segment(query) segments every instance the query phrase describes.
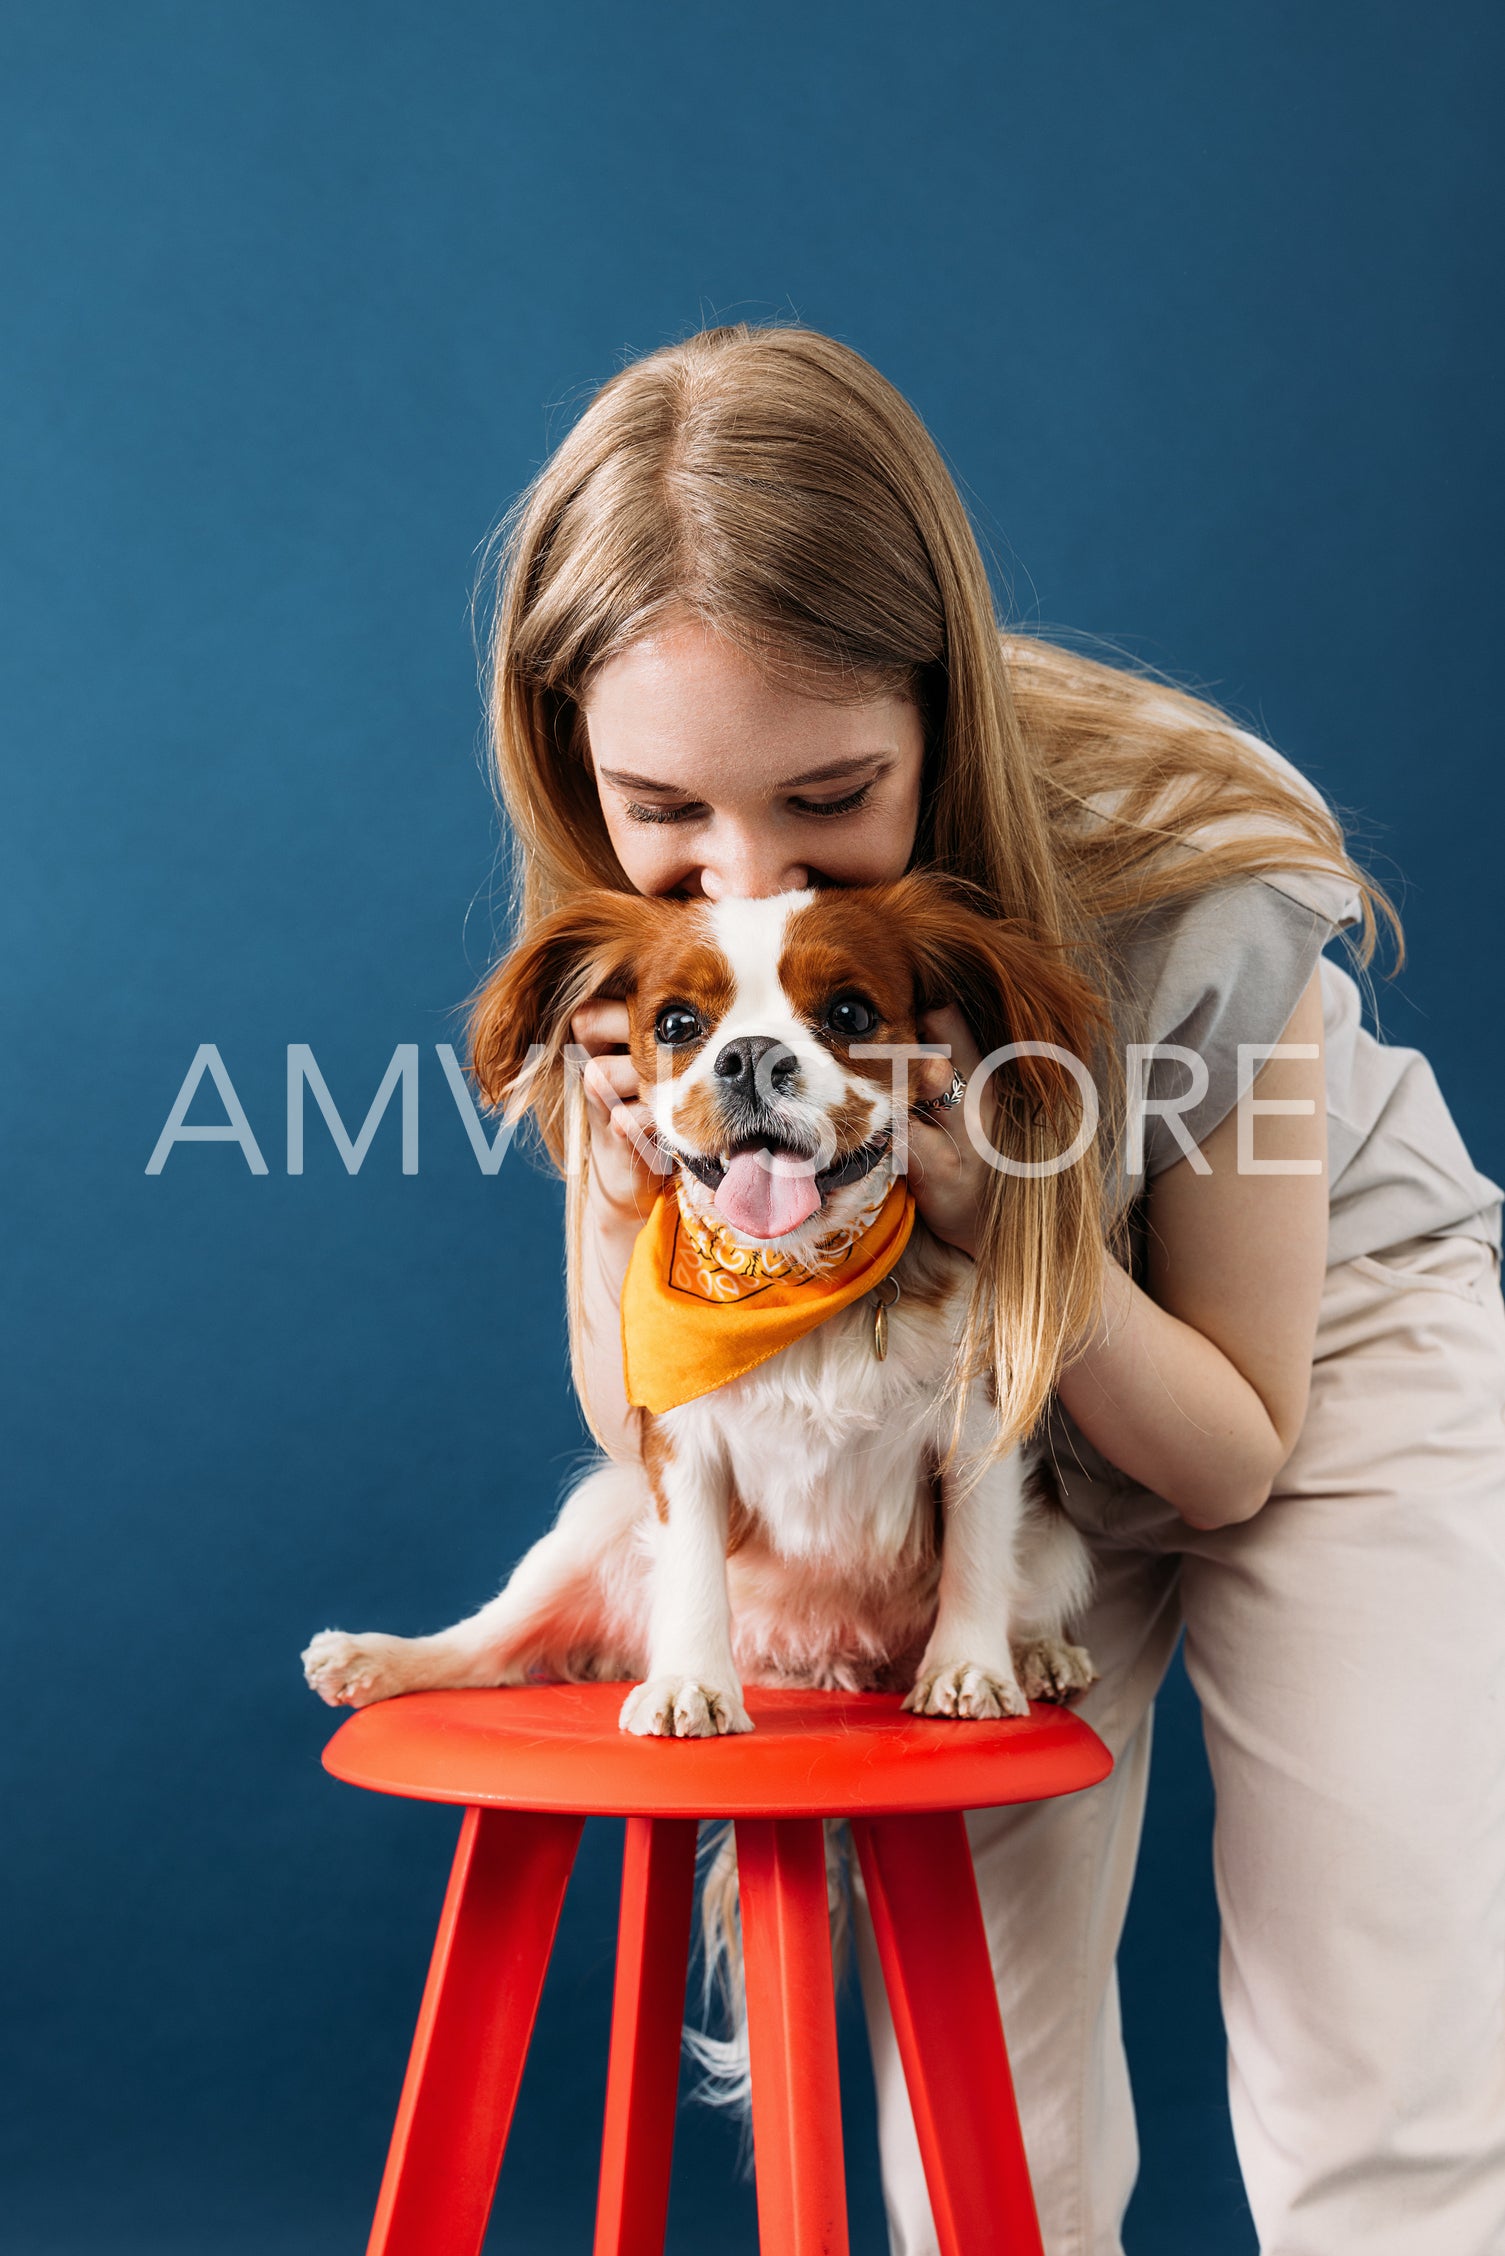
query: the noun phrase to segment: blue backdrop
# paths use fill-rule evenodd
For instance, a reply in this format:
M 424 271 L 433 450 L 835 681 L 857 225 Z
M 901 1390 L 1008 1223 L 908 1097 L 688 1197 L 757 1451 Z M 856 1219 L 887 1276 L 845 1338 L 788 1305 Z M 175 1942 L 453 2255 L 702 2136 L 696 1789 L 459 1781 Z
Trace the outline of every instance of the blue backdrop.
M 497 940 L 495 823 L 480 767 L 467 601 L 475 549 L 595 380 L 704 318 L 795 313 L 870 354 L 930 420 L 993 543 L 1014 616 L 1112 638 L 1234 702 L 1354 812 L 1383 876 L 1403 875 L 1413 966 L 1382 1002 L 1389 1032 L 1428 1047 L 1482 1166 L 1502 1173 L 1493 1023 L 1499 312 L 1485 251 L 1498 238 L 1500 17 L 1475 0 L 1418 17 L 1390 1 L 1252 9 L 1176 0 L 726 6 L 389 0 L 58 0 L 0 23 L 4 699 L 7 1271 L 5 2049 L 15 2077 L 2 2196 L 16 2256 L 321 2256 L 362 2245 L 454 1828 L 450 1815 L 351 1793 L 317 1767 L 331 1719 L 301 1687 L 297 1650 L 326 1620 L 420 1630 L 476 1604 L 548 1515 L 582 1443 L 565 1376 L 555 1188 L 516 1156 L 483 1178 L 433 1052 Z M 1146 2153 L 1130 2244 L 1139 2256 L 1250 2249 L 1221 2091 L 1206 1787 L 1195 1718 L 1178 1679 L 1163 1704 L 1161 1757 L 1124 1978 Z M 527 2253 L 587 2245 L 611 1958 L 612 1829 L 599 1828 L 571 1895 L 493 2243 Z M 311 1107 L 307 1172 L 287 1174 L 283 1082 L 287 1044 L 307 1041 L 354 1127 L 398 1042 L 420 1044 L 420 1170 L 404 1178 L 395 1105 L 352 1178 Z M 755 2231 L 730 2132 L 697 2114 L 683 2125 L 672 2246 L 751 2250 Z M 206 1143 L 144 1168 L 197 1046 L 217 1043 L 269 1165 Z M 859 2048 L 853 2075 L 854 2248 L 882 2248 Z

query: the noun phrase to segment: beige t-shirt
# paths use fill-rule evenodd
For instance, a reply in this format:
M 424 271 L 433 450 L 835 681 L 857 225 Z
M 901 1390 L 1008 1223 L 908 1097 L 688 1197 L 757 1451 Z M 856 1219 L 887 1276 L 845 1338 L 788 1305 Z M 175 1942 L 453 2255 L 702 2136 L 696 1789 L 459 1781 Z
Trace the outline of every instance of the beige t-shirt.
M 1329 1266 L 1379 1253 L 1417 1236 L 1460 1235 L 1500 1245 L 1502 1190 L 1474 1167 L 1427 1060 L 1415 1050 L 1383 1044 L 1365 1028 L 1355 979 L 1322 951 L 1338 931 L 1357 921 L 1359 901 L 1346 882 L 1301 869 L 1232 880 L 1186 905 L 1174 904 L 1139 921 L 1118 950 L 1127 1004 L 1123 1040 L 1171 1044 L 1200 1053 L 1209 1075 L 1203 1100 L 1182 1114 L 1192 1141 L 1201 1143 L 1234 1108 L 1239 1095 L 1239 1045 L 1277 1042 L 1319 962 L 1324 1009 L 1330 1196 Z M 1144 1121 L 1144 1171 L 1123 1181 L 1122 1194 L 1131 1201 L 1149 1180 L 1185 1155 L 1170 1124 L 1150 1111 Z M 1164 1059 L 1148 1068 L 1147 1094 L 1168 1099 L 1192 1086 L 1186 1064 Z M 1267 746 L 1246 738 L 1271 764 L 1309 793 L 1312 786 Z

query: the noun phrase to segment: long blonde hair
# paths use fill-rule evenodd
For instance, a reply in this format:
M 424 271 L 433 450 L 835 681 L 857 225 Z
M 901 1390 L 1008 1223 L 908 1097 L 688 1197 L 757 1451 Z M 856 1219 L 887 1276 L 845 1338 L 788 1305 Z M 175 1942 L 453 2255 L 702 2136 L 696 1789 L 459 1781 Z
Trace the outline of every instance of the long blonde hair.
M 704 331 L 633 362 L 602 387 L 511 514 L 497 549 L 489 654 L 489 720 L 495 779 L 514 838 L 516 938 L 584 885 L 632 890 L 608 839 L 586 748 L 581 705 L 599 667 L 668 617 L 692 615 L 820 694 L 912 694 L 925 717 L 927 748 L 915 864 L 941 870 L 1089 970 L 1107 1005 L 1110 974 L 1102 939 L 1110 924 L 1257 870 L 1304 868 L 1344 878 L 1360 900 L 1364 955 L 1389 909 L 1346 855 L 1338 822 L 1315 794 L 1288 780 L 1215 708 L 1174 688 L 999 628 L 980 548 L 952 479 L 918 415 L 857 352 L 806 328 L 733 326 Z M 1100 1291 L 1108 1140 L 1100 1135 L 1073 1168 L 1026 1179 L 994 1173 L 980 1228 L 973 1302 L 959 1367 L 991 1372 L 1009 1440 L 1037 1422 L 1065 1357 L 1094 1319 Z M 550 1152 L 568 1170 L 571 1339 L 582 1402 L 580 1261 L 588 1125 L 577 1083 L 556 1077 L 531 1100 Z M 1074 1140 L 1070 1090 L 1055 1105 L 1002 1074 L 1000 1147 L 1027 1161 L 1047 1158 Z

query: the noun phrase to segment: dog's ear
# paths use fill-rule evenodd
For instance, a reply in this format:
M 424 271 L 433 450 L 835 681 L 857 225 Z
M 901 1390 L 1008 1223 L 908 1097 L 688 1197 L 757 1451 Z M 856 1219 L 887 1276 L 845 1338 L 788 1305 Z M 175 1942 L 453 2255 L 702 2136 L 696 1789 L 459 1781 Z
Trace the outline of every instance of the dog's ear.
M 957 890 L 929 876 L 908 877 L 892 890 L 895 928 L 904 935 L 914 965 L 918 1006 L 922 1011 L 950 1003 L 961 1008 L 985 1055 L 1009 1043 L 1051 1043 L 1089 1066 L 1110 1030 L 1103 999 L 1071 961 L 1065 946 L 1046 942 L 1021 920 L 988 916 Z M 1012 1062 L 1008 1073 L 1030 1102 L 1053 1114 L 1063 1104 L 1074 1107 L 1080 1092 L 1070 1069 L 1051 1058 L 1023 1057 Z
M 648 935 L 656 905 L 643 897 L 601 889 L 582 892 L 538 922 L 498 966 L 472 1000 L 467 1026 L 471 1072 L 488 1106 L 511 1099 L 522 1109 L 536 1104 L 559 1067 L 572 1016 L 588 999 L 629 996 L 635 983 L 634 966 Z

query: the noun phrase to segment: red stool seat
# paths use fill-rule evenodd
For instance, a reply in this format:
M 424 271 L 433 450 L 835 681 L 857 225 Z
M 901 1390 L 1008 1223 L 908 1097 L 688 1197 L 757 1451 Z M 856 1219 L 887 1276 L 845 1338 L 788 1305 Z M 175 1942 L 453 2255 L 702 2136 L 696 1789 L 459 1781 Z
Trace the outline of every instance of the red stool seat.
M 1084 1722 L 1057 1707 L 990 1724 L 908 1717 L 896 1696 L 747 1690 L 753 1734 L 673 1743 L 619 1732 L 620 1684 L 410 1694 L 356 1713 L 333 1737 L 323 1761 L 337 1777 L 381 1792 L 466 1806 L 367 2256 L 478 2256 L 566 1886 L 586 1814 L 628 1818 L 595 2256 L 661 2256 L 666 2221 L 698 1819 L 736 1819 L 761 2243 L 768 2256 L 845 2256 L 847 2242 L 823 1817 L 851 1819 L 944 2256 L 1042 2255 L 962 1811 L 1075 1792 L 1106 1777 L 1112 1758 Z

